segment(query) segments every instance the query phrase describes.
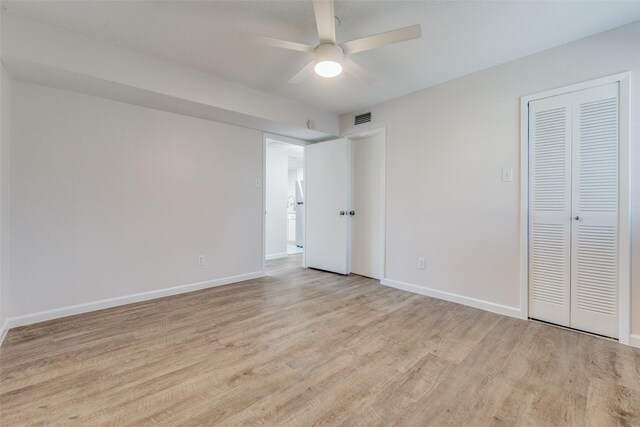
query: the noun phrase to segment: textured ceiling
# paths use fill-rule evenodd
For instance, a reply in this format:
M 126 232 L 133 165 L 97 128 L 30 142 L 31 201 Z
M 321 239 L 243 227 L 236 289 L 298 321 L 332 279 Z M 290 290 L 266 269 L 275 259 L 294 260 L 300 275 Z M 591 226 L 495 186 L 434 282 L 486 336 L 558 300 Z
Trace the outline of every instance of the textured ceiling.
M 240 36 L 242 32 L 255 33 L 314 45 L 318 43 L 311 1 L 237 1 L 36 1 L 2 2 L 5 11 L 35 18 L 63 28 L 156 57 L 189 66 L 251 87 L 339 113 L 353 111 L 473 72 L 635 21 L 640 19 L 640 2 L 587 1 L 583 2 L 475 1 L 462 2 L 404 1 L 336 1 L 335 12 L 340 21 L 337 31 L 338 43 L 416 23 L 422 24 L 423 39 L 358 54 L 351 57 L 378 77 L 379 81 L 371 87 L 344 74 L 329 80 L 315 76 L 299 85 L 291 85 L 286 82 L 310 59 L 309 55 L 246 43 Z

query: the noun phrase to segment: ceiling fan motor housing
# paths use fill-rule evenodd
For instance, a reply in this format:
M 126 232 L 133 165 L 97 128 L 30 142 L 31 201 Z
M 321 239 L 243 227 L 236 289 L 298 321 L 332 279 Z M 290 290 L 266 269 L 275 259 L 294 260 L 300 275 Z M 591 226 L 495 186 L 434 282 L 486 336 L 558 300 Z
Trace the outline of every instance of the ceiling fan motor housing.
M 317 63 L 325 61 L 330 61 L 338 63 L 341 63 L 344 55 L 343 49 L 339 45 L 328 43 L 322 43 L 316 47 L 314 51 L 316 64 Z

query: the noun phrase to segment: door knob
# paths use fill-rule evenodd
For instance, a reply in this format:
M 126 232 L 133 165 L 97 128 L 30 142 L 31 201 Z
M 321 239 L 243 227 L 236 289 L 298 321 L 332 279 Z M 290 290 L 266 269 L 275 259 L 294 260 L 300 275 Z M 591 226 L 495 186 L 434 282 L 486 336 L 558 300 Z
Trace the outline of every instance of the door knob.
M 575 216 L 574 220 L 575 219 L 576 220 L 580 220 L 581 218 L 579 216 Z
M 354 216 L 355 215 L 355 211 L 351 210 L 353 211 L 349 211 L 349 215 L 351 216 Z
M 341 211 L 338 213 L 342 216 L 343 216 L 347 213 L 345 211 Z

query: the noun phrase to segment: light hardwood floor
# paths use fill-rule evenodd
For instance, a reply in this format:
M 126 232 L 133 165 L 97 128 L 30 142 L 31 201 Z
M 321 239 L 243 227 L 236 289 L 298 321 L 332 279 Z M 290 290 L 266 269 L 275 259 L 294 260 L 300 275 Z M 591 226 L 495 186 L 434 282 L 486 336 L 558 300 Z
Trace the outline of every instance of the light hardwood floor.
M 494 314 L 385 287 L 373 280 L 355 276 L 346 277 L 300 268 L 300 256 L 270 262 L 269 277 L 48 322 L 11 330 L 0 350 L 0 419 L 2 426 L 25 425 L 291 425 L 436 426 L 513 425 L 640 425 L 640 351 L 600 338 Z

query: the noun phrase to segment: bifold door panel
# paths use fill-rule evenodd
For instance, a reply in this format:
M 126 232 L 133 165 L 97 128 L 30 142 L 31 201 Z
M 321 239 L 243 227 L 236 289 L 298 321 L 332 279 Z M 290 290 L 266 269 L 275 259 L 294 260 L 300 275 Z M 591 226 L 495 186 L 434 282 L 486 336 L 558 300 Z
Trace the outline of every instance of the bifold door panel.
M 529 317 L 613 337 L 618 337 L 618 156 L 619 145 L 618 124 L 618 83 L 529 102 Z
M 574 136 L 573 167 L 573 193 L 572 202 L 574 219 L 572 230 L 572 280 L 571 299 L 572 327 L 609 336 L 617 337 L 618 327 L 618 154 L 619 147 L 618 124 L 618 84 L 613 84 L 575 93 L 573 99 L 573 132 Z
M 529 308 L 531 317 L 566 326 L 570 326 L 570 270 L 571 226 L 571 95 L 563 95 L 530 103 L 529 112 L 530 180 L 529 203 L 529 286 L 530 301 Z

